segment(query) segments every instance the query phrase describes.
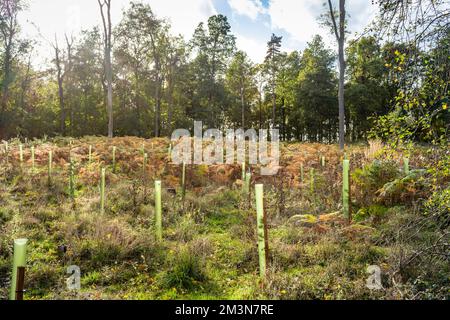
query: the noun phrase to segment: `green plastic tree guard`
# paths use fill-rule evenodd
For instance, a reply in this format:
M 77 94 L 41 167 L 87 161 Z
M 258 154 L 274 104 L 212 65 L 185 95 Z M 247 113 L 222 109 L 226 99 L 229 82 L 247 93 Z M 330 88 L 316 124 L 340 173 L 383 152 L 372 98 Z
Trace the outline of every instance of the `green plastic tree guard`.
M 10 300 L 16 300 L 16 292 L 17 272 L 17 268 L 20 267 L 25 267 L 26 265 L 26 255 L 27 239 L 18 239 L 14 241 L 13 267 L 12 270 L 11 288 L 10 291 L 10 297 L 9 295 Z
M 116 148 L 117 147 L 113 146 L 112 153 L 112 168 L 113 173 L 115 173 L 116 167 Z
M 21 143 L 19 146 L 19 157 L 20 163 L 22 166 L 23 160 L 23 146 Z
M 186 166 L 185 162 L 183 162 L 182 166 L 181 189 L 182 187 L 182 199 L 184 202 L 186 191 Z
M 409 162 L 409 158 L 405 158 L 403 159 L 404 169 L 404 173 L 407 175 L 409 175 L 410 171 Z
M 88 161 L 89 166 L 90 165 L 92 161 L 92 145 L 89 145 Z
M 148 157 L 148 154 L 146 153 L 144 153 L 143 164 L 143 176 L 145 179 L 146 169 Z
M 156 182 L 155 180 L 155 223 L 156 239 L 159 241 L 163 240 L 162 239 L 162 215 L 161 194 L 161 181 L 157 180 Z
M 75 187 L 74 170 L 74 166 L 73 161 L 74 160 L 70 159 L 69 168 L 69 194 L 72 199 L 74 199 L 75 195 Z
M 49 185 L 51 184 L 52 168 L 52 152 L 51 149 L 48 153 L 48 181 Z
M 315 185 L 314 176 L 314 168 L 311 168 L 310 173 L 310 190 L 311 194 L 314 194 L 314 188 L 315 190 L 314 183 Z
M 323 157 L 322 155 L 321 160 L 322 167 L 325 167 L 326 163 L 326 159 L 324 155 Z
M 5 158 L 7 165 L 9 162 L 9 148 L 8 143 L 6 140 L 4 143 L 5 157 Z
M 304 167 L 303 162 L 300 166 L 300 173 L 301 181 L 303 184 L 304 180 Z
M 251 178 L 251 176 L 252 176 L 250 172 L 247 172 L 245 176 L 244 191 L 244 192 L 247 196 L 250 192 Z
M 34 146 L 31 146 L 31 158 L 32 166 L 32 170 L 34 173 L 35 165 L 35 150 Z
M 242 163 L 242 179 L 240 180 L 244 181 L 245 180 L 246 172 L 246 165 L 245 161 L 243 162 Z
M 265 228 L 264 221 L 265 223 L 264 214 L 264 193 L 262 184 L 256 184 L 255 187 L 256 209 L 257 213 L 257 224 L 258 246 L 259 264 L 260 270 L 260 274 L 261 278 L 265 278 L 266 272 L 266 239 Z
M 100 211 L 102 215 L 105 211 L 105 184 L 106 170 L 107 169 L 103 168 L 101 169 L 101 173 L 100 192 Z
M 348 160 L 344 160 L 343 163 L 343 213 L 346 218 L 350 218 L 350 208 L 349 204 L 350 192 L 350 174 L 349 176 L 350 170 L 350 161 Z

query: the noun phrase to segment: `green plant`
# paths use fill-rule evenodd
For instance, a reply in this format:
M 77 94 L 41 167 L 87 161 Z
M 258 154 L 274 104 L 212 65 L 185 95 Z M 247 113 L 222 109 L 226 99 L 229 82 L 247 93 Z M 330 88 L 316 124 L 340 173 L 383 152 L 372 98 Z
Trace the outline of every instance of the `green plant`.
M 201 283 L 207 280 L 205 272 L 204 273 L 205 264 L 202 258 L 197 254 L 191 250 L 183 248 L 171 262 L 172 267 L 166 274 L 163 279 L 163 285 L 167 288 L 174 288 L 191 290 Z

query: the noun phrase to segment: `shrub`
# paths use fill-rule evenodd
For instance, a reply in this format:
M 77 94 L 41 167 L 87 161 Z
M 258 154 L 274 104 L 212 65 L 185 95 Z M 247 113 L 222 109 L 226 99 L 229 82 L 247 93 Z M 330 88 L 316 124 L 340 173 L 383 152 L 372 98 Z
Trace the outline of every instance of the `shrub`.
M 163 279 L 163 285 L 167 288 L 185 289 L 190 290 L 194 288 L 199 284 L 207 280 L 204 270 L 205 266 L 204 260 L 197 254 L 191 250 L 187 249 L 182 249 L 171 262 L 172 267 L 165 275 Z

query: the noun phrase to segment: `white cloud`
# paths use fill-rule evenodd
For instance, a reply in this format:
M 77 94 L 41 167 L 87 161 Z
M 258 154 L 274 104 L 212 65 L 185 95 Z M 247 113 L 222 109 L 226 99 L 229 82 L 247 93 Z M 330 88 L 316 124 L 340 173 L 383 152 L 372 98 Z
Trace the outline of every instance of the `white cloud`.
M 264 8 L 259 0 L 229 0 L 228 2 L 230 6 L 233 11 L 234 12 L 240 15 L 246 16 L 253 20 L 256 20 L 259 15 L 264 13 L 265 12 L 265 8 Z
M 151 6 L 154 12 L 159 16 L 168 18 L 171 22 L 173 34 L 182 34 L 186 38 L 190 38 L 194 32 L 196 27 L 201 21 L 205 21 L 212 15 L 217 14 L 217 13 L 211 0 L 150 0 L 152 1 L 147 1 Z
M 271 18 L 272 28 L 277 28 L 285 31 L 290 34 L 293 40 L 304 43 L 308 41 L 316 34 L 324 35 L 324 29 L 320 27 L 317 19 L 320 14 L 320 10 L 321 5 L 319 1 L 315 0 L 303 0 L 299 1 L 285 0 L 271 0 L 268 12 Z
M 268 11 L 270 16 L 272 29 L 279 29 L 288 33 L 291 39 L 287 39 L 293 46 L 295 42 L 303 44 L 311 40 L 314 35 L 318 34 L 322 36 L 328 45 L 334 45 L 334 39 L 330 30 L 320 25 L 319 20 L 320 15 L 325 13 L 328 7 L 323 5 L 325 1 L 317 0 L 270 0 Z M 370 22 L 375 15 L 377 5 L 373 5 L 366 0 L 353 0 L 347 2 L 347 10 L 350 15 L 349 25 L 351 32 L 361 32 Z
M 255 39 L 251 38 L 238 34 L 236 36 L 236 44 L 238 49 L 243 51 L 247 53 L 251 60 L 256 63 L 260 63 L 264 61 L 266 50 L 266 43 L 263 41 L 258 41 Z

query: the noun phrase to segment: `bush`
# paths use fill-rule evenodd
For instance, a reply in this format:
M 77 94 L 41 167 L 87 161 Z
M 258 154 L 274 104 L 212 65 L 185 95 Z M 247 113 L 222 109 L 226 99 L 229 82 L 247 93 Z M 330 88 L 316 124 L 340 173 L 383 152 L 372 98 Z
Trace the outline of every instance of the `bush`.
M 207 278 L 204 271 L 205 264 L 202 258 L 197 254 L 191 250 L 187 249 L 182 249 L 171 262 L 172 268 L 168 271 L 163 279 L 163 283 L 164 287 L 169 288 L 185 289 L 190 290 L 194 288 L 202 282 L 206 281 Z

